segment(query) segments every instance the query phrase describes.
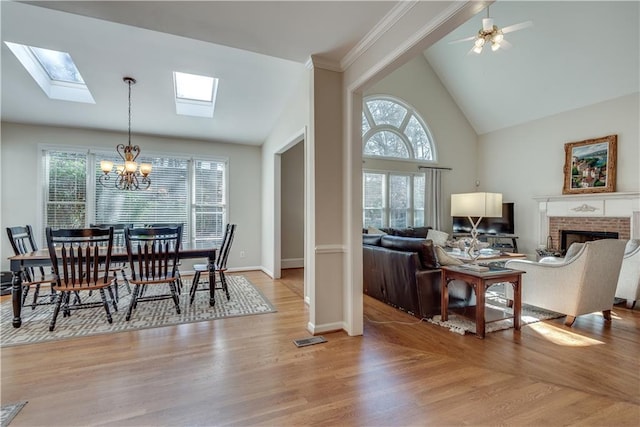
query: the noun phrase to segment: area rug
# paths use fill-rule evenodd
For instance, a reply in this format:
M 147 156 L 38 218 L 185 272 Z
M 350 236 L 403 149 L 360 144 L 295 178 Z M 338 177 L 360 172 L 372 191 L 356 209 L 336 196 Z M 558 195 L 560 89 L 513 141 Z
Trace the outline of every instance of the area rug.
M 216 303 L 214 307 L 209 307 L 209 291 L 197 291 L 193 305 L 189 303 L 190 280 L 183 280 L 184 285 L 180 297 L 181 314 L 177 314 L 172 299 L 139 303 L 128 322 L 125 318 L 131 297 L 121 283 L 120 288 L 120 299 L 117 312 L 112 311 L 113 323 L 109 324 L 106 319 L 106 314 L 102 308 L 74 310 L 71 316 L 64 318 L 60 312 L 54 332 L 49 332 L 48 327 L 54 306 L 39 306 L 33 311 L 29 305 L 22 309 L 22 327 L 15 329 L 12 325 L 13 312 L 10 299 L 0 304 L 0 325 L 2 330 L 0 347 L 4 347 L 110 333 L 205 321 L 233 317 L 272 313 L 276 310 L 269 300 L 248 279 L 240 275 L 226 275 L 230 296 L 229 301 L 222 290 L 216 290 Z M 149 286 L 147 296 L 154 292 L 168 292 L 164 286 Z M 82 301 L 87 301 L 91 298 L 100 298 L 96 293 Z
M 439 314 L 428 320 L 430 322 L 449 329 L 452 332 L 462 335 L 476 333 L 476 327 L 475 320 L 455 313 L 448 315 L 448 321 L 442 321 Z M 544 320 L 559 318 L 565 315 L 535 307 L 523 303 L 521 314 L 521 326 L 534 323 Z M 513 309 L 506 306 L 506 301 L 499 293 L 487 292 L 486 299 L 486 306 L 492 309 L 502 311 L 509 315 L 513 315 Z M 513 319 L 505 319 L 485 324 L 485 332 L 488 333 L 513 328 Z
M 12 404 L 2 405 L 0 409 L 0 426 L 5 427 L 9 425 L 12 420 L 28 402 L 24 401 Z

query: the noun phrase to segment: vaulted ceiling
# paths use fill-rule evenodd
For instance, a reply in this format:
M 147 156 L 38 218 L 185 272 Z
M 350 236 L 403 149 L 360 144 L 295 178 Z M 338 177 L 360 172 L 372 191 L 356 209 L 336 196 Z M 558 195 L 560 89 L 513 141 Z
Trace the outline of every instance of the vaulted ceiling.
M 69 52 L 92 92 L 96 105 L 50 100 L 2 43 L 2 121 L 126 131 L 127 89 L 121 78 L 129 74 L 139 81 L 132 91 L 132 132 L 258 145 L 264 141 L 304 71 L 305 63 L 312 54 L 337 65 L 389 13 L 398 6 L 398 2 L 374 1 L 292 1 L 130 2 L 93 1 L 1 2 L 2 40 Z M 473 35 L 480 29 L 483 11 L 423 53 L 479 135 L 638 91 L 639 59 L 638 2 L 579 2 L 497 1 L 489 10 L 499 27 L 533 19 L 534 26 L 505 36 L 513 46 L 510 50 L 467 55 L 472 42 L 449 45 L 449 41 Z M 220 85 L 213 120 L 176 115 L 173 100 L 173 70 L 220 77 Z

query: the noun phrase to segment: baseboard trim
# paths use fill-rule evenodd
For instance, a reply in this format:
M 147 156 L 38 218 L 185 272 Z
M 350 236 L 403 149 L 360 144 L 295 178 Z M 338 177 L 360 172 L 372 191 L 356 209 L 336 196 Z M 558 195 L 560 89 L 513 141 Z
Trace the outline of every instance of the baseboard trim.
M 308 322 L 307 326 L 307 330 L 313 335 L 324 333 L 336 332 L 341 331 L 346 331 L 346 328 L 344 322 L 338 322 L 330 323 L 322 325 L 315 325 L 311 322 Z
M 282 259 L 281 262 L 281 267 L 282 269 L 295 268 L 303 268 L 304 266 L 304 258 L 292 258 L 290 259 Z

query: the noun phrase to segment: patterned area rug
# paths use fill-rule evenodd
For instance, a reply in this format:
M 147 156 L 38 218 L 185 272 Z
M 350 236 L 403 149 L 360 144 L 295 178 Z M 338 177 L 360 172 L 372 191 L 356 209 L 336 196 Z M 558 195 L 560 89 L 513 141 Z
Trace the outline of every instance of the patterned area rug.
M 24 400 L 23 402 L 13 403 L 15 404 L 2 405 L 0 409 L 0 426 L 5 427 L 9 425 L 12 420 L 28 402 Z
M 189 292 L 192 281 L 182 279 L 184 284 L 180 298 L 181 314 L 177 314 L 172 299 L 139 303 L 128 322 L 125 318 L 131 297 L 122 283 L 120 286 L 120 299 L 117 313 L 112 310 L 113 323 L 109 324 L 106 319 L 106 315 L 103 308 L 84 309 L 72 311 L 72 315 L 65 318 L 59 314 L 55 330 L 51 333 L 48 328 L 54 306 L 38 306 L 34 311 L 28 306 L 22 309 L 22 327 L 15 329 L 12 325 L 12 309 L 11 300 L 3 302 L 0 307 L 0 325 L 2 330 L 0 347 L 4 347 L 101 334 L 135 330 L 226 318 L 276 312 L 274 306 L 251 282 L 241 275 L 226 275 L 230 294 L 229 302 L 221 290 L 216 290 L 216 303 L 214 307 L 209 307 L 209 291 L 197 291 L 193 304 L 189 304 Z M 145 295 L 151 295 L 153 291 L 163 293 L 168 293 L 168 285 L 149 287 Z M 100 297 L 95 293 L 91 297 L 83 298 L 83 302 Z M 200 288 L 205 287 L 201 281 Z
M 475 320 L 456 314 L 449 314 L 448 320 L 443 322 L 439 314 L 428 320 L 430 322 L 449 329 L 452 332 L 462 335 L 476 333 Z M 565 316 L 562 314 L 544 310 L 540 308 L 523 304 L 521 315 L 521 326 L 545 320 L 558 318 Z M 486 295 L 486 306 L 492 309 L 502 311 L 509 315 L 513 315 L 513 309 L 506 306 L 506 301 L 499 292 L 492 292 L 488 291 Z M 513 319 L 505 319 L 485 324 L 485 332 L 488 333 L 513 328 Z

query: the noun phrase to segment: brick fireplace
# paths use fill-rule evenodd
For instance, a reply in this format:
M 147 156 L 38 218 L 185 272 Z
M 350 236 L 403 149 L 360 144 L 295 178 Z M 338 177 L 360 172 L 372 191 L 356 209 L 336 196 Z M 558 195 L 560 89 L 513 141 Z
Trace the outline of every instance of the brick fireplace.
M 562 245 L 562 241 L 566 241 L 566 236 L 563 240 L 563 231 L 569 231 L 592 232 L 590 233 L 585 233 L 585 239 L 581 241 L 593 240 L 599 238 L 616 238 L 626 240 L 630 240 L 631 222 L 631 218 L 619 217 L 608 217 L 604 218 L 592 217 L 548 217 L 548 236 L 551 236 L 552 247 L 547 249 L 564 250 L 571 244 Z M 616 236 L 609 235 L 610 232 Z
M 600 238 L 610 238 L 610 233 L 617 233 L 619 239 L 627 240 L 632 238 L 640 239 L 640 192 L 632 193 L 605 193 L 536 197 L 539 204 L 539 246 L 557 250 L 561 249 L 563 231 L 576 231 L 585 236 L 593 232 L 593 236 L 584 237 L 585 241 Z

